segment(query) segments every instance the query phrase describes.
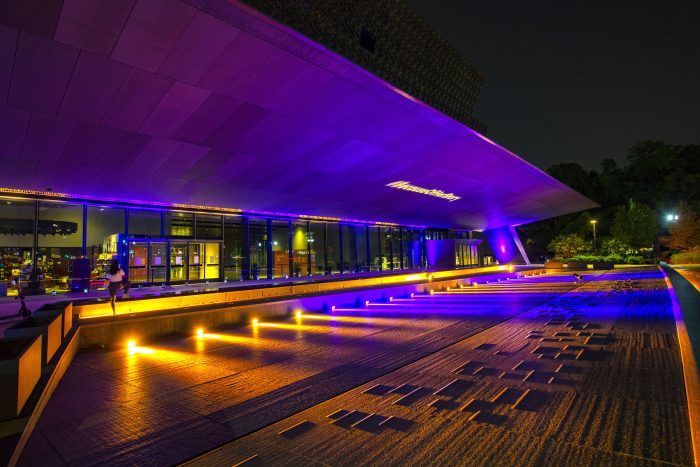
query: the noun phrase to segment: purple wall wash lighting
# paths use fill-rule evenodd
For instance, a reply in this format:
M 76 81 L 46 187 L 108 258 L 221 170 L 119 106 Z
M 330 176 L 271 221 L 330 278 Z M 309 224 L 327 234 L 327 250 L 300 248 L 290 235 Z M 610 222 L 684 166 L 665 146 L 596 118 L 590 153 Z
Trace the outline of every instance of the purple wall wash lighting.
M 511 234 L 512 227 L 508 226 L 487 230 L 483 232 L 487 242 L 491 248 L 496 259 L 501 263 L 509 263 L 520 258 L 519 250 Z
M 227 214 L 235 214 L 259 216 L 266 216 L 289 218 L 295 218 L 314 221 L 322 221 L 339 222 L 364 225 L 398 226 L 398 224 L 378 221 L 371 221 L 318 216 L 290 213 L 259 211 L 250 210 L 246 211 L 240 209 L 178 203 L 166 203 L 154 201 L 133 200 L 77 194 L 69 194 L 63 193 L 6 188 L 0 187 L 0 195 L 37 197 L 64 200 L 87 202 L 98 204 L 106 204 L 115 203 L 119 205 L 128 205 L 144 209 L 157 209 L 168 208 L 199 211 L 212 211 Z M 424 228 L 426 226 L 408 225 L 402 227 Z
M 269 215 L 300 212 L 309 218 L 380 221 L 395 224 L 481 230 L 526 222 L 595 207 L 594 203 L 488 139 L 294 31 L 237 2 L 206 2 L 198 9 L 181 0 L 165 2 L 137 2 L 132 14 L 92 6 L 91 0 L 73 0 L 56 9 L 38 9 L 35 20 L 57 27 L 41 37 L 17 15 L 9 14 L 0 18 L 6 29 L 0 36 L 0 50 L 16 51 L 0 69 L 0 116 L 0 157 L 14 161 L 0 172 L 0 187 L 82 194 L 97 193 L 128 200 L 144 200 L 153 205 L 210 206 Z M 456 202 L 385 187 L 397 180 L 462 198 Z M 166 25 L 162 34 L 154 34 L 152 24 Z

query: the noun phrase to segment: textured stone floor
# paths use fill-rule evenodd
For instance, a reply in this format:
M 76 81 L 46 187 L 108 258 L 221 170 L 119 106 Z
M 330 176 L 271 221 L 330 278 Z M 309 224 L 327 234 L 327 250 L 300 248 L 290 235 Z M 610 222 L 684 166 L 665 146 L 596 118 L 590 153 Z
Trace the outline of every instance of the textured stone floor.
M 195 465 L 232 465 L 248 459 L 247 464 L 312 465 L 460 465 L 692 465 L 692 457 L 687 410 L 673 316 L 662 276 L 654 269 L 609 272 L 568 293 L 346 393 L 226 445 L 191 462 Z M 512 290 L 512 284 L 484 286 Z M 525 289 L 540 287 L 528 280 Z
M 548 275 L 411 298 L 405 297 L 360 308 L 336 310 L 335 318 L 308 310 L 302 318 L 237 329 L 212 331 L 202 339 L 182 338 L 141 346 L 131 355 L 124 349 L 80 354 L 60 384 L 20 460 L 23 465 L 85 465 L 108 464 L 172 465 L 211 451 L 193 462 L 202 465 L 232 465 L 250 458 L 250 464 L 490 464 L 499 463 L 550 464 L 690 462 L 688 423 L 674 325 L 663 280 L 655 268 L 587 276 L 591 281 L 579 286 L 568 276 Z

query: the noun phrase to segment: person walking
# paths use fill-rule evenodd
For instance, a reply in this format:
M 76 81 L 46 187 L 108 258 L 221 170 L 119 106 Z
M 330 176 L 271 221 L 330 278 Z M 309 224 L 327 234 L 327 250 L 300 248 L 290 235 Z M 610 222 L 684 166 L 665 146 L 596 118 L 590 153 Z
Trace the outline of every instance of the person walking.
M 113 311 L 113 316 L 116 316 L 116 307 L 115 309 L 116 295 L 118 290 L 124 289 L 124 295 L 128 294 L 129 284 L 125 279 L 126 274 L 119 265 L 116 259 L 113 259 L 108 272 L 109 282 L 108 288 L 110 296 L 110 304 Z
M 25 302 L 25 296 L 22 290 L 20 283 L 20 276 L 15 277 L 11 277 L 10 282 L 12 286 L 16 287 L 17 292 L 17 296 L 16 298 L 20 300 L 21 306 L 20 304 L 20 309 L 17 315 L 24 318 L 30 317 L 32 312 L 27 306 Z

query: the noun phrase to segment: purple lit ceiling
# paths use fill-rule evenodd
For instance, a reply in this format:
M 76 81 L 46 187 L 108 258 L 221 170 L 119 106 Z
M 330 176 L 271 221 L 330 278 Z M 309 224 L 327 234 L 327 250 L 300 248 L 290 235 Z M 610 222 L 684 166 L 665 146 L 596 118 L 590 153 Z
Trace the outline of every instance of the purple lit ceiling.
M 129 199 L 193 204 L 393 222 L 416 225 L 483 229 L 526 222 L 590 208 L 597 205 L 501 147 L 297 33 L 236 2 L 220 0 L 8 0 L 0 5 L 0 170 L 0 186 Z M 399 180 L 461 196 L 455 202 L 384 186 Z

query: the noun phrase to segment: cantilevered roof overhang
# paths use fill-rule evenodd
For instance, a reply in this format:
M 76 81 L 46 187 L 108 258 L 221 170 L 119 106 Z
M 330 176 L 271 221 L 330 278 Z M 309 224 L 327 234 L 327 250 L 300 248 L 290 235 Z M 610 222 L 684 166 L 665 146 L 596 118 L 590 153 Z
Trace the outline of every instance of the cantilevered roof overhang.
M 141 0 L 120 2 L 85 0 L 54 2 L 10 0 L 1 7 L 0 44 L 0 187 L 54 191 L 88 196 L 226 207 L 260 211 L 481 230 L 519 224 L 595 207 L 594 203 L 488 139 L 294 31 L 237 2 L 221 0 Z M 399 181 L 460 197 L 453 200 L 386 186 Z

